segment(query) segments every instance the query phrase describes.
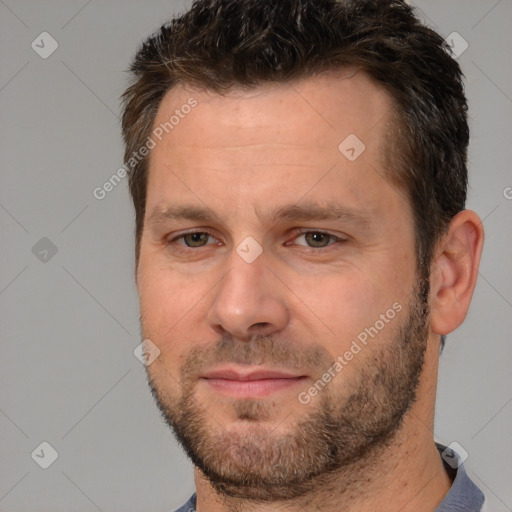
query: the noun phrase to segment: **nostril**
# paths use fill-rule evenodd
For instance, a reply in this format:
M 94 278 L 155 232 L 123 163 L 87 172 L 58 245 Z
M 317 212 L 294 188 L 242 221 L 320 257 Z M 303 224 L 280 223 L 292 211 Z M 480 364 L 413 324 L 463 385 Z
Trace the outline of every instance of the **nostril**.
M 266 327 L 270 324 L 267 322 L 260 322 L 252 325 L 251 328 L 255 328 L 255 327 L 259 328 L 264 327 Z

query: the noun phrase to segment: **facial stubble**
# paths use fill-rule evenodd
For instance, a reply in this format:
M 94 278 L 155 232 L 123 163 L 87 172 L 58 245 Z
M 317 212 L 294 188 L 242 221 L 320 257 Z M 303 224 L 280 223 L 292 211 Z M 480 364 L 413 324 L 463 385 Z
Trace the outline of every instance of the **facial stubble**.
M 420 279 L 414 290 L 403 320 L 391 339 L 376 339 L 362 350 L 371 352 L 371 357 L 361 358 L 359 371 L 353 374 L 351 382 L 344 381 L 344 394 L 342 399 L 333 392 L 337 388 L 331 384 L 319 393 L 315 400 L 305 406 L 300 418 L 294 418 L 292 412 L 284 419 L 291 424 L 285 431 L 271 420 L 276 411 L 271 401 L 233 400 L 229 405 L 238 423 L 243 422 L 243 428 L 222 428 L 195 396 L 197 379 L 201 370 L 215 363 L 261 364 L 272 367 L 311 368 L 319 376 L 333 364 L 332 357 L 318 346 L 300 352 L 293 346 L 267 336 L 257 336 L 246 342 L 224 336 L 216 345 L 191 349 L 180 371 L 178 392 L 171 392 L 164 376 L 170 377 L 165 370 L 148 368 L 148 382 L 153 396 L 165 420 L 193 463 L 205 476 L 220 495 L 263 502 L 290 500 L 303 496 L 348 467 L 370 457 L 372 453 L 389 445 L 399 430 L 405 415 L 415 401 L 429 332 L 428 321 L 428 279 Z

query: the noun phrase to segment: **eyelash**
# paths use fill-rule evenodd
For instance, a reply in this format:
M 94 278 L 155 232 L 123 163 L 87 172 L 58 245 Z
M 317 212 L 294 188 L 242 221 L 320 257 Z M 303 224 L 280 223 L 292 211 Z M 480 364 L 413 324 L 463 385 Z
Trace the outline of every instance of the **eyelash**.
M 304 251 L 309 252 L 307 251 L 319 252 L 327 249 L 336 243 L 342 243 L 348 240 L 339 237 L 328 232 L 308 229 L 299 229 L 294 234 L 294 240 L 303 235 L 311 233 L 316 234 L 321 234 L 330 237 L 334 242 L 329 244 L 324 247 L 300 246 Z M 212 238 L 216 238 L 207 231 L 197 230 L 181 234 L 181 235 L 171 239 L 166 244 L 171 245 L 176 244 L 177 241 L 187 236 L 195 234 L 205 234 Z M 190 247 L 186 245 L 177 244 L 182 246 L 180 250 L 184 251 L 201 249 L 209 245 L 216 245 L 214 244 L 208 244 L 197 247 Z

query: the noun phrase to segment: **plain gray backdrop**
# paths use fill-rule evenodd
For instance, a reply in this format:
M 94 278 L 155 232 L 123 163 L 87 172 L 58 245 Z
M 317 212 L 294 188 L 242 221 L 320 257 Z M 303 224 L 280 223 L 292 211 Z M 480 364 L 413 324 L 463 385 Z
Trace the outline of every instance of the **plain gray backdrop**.
M 5 512 L 115 512 L 170 511 L 186 501 L 194 490 L 192 468 L 161 418 L 147 388 L 144 369 L 132 352 L 140 342 L 137 294 L 133 279 L 133 213 L 125 179 L 100 201 L 92 194 L 122 166 L 119 96 L 127 84 L 126 68 L 141 42 L 176 12 L 183 12 L 190 3 L 167 0 L 46 0 L 0 0 L 0 52 L 1 174 L 0 215 L 2 253 L 0 279 L 1 331 L 0 408 L 0 511 Z M 511 259 L 512 177 L 512 73 L 511 0 L 413 1 L 421 18 L 462 52 L 458 58 L 465 74 L 470 108 L 470 189 L 468 206 L 481 215 L 487 235 L 478 284 L 467 321 L 449 337 L 440 364 L 435 439 L 446 444 L 456 441 L 468 452 L 467 469 L 498 510 L 512 510 L 511 470 L 512 382 L 511 375 L 512 285 Z

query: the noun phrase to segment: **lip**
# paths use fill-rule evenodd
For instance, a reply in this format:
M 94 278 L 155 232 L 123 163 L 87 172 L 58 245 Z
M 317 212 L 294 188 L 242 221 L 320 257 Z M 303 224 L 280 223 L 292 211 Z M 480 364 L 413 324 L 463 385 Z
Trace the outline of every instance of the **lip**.
M 207 373 L 202 377 L 208 379 L 220 379 L 242 381 L 246 381 L 270 379 L 287 379 L 301 377 L 304 375 L 295 375 L 287 372 L 276 370 L 270 370 L 262 369 L 250 371 L 239 371 L 232 369 L 219 369 Z
M 242 370 L 230 368 L 225 368 L 207 372 L 202 376 L 202 380 L 213 390 L 222 394 L 239 398 L 251 398 L 264 397 L 296 386 L 308 377 L 302 374 L 292 374 L 286 371 L 270 369 Z

